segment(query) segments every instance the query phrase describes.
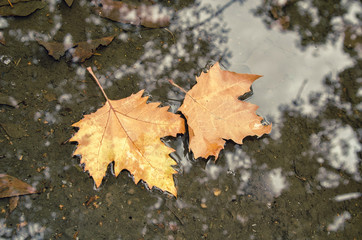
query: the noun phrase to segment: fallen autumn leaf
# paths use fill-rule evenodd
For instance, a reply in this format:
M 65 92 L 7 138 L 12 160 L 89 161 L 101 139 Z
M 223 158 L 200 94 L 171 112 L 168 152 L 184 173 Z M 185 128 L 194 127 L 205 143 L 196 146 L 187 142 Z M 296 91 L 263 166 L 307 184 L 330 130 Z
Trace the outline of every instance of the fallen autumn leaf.
M 37 193 L 36 189 L 32 187 L 28 184 L 16 178 L 6 174 L 0 174 L 0 198 L 14 197 L 17 196 L 23 195 Z
M 110 163 L 114 162 L 114 172 L 117 177 L 123 169 L 127 169 L 134 177 L 135 184 L 142 180 L 146 182 L 150 189 L 155 186 L 164 191 L 168 191 L 176 197 L 177 193 L 174 182 L 173 175 L 177 172 L 171 167 L 177 163 L 168 155 L 175 150 L 168 147 L 159 139 L 166 136 L 174 136 L 185 131 L 184 121 L 180 116 L 167 111 L 169 107 L 159 107 L 159 103 L 147 103 L 147 97 L 142 97 L 143 90 L 126 98 L 118 100 L 109 100 L 99 82 L 89 66 L 87 69 L 92 75 L 101 89 L 106 100 L 105 105 L 92 114 L 85 115 L 83 119 L 72 125 L 80 130 L 69 140 L 79 142 L 77 149 L 73 155 L 82 155 L 81 163 L 85 164 L 85 168 L 93 178 L 97 187 L 101 185 L 103 179 L 106 173 L 107 168 Z
M 198 77 L 196 77 L 197 83 L 187 92 L 183 103 L 179 109 L 186 118 L 189 132 L 189 148 L 194 154 L 194 158 L 207 158 L 212 155 L 217 159 L 219 153 L 224 146 L 226 140 L 230 139 L 239 144 L 242 144 L 243 140 L 246 136 L 260 136 L 271 132 L 271 125 L 266 125 L 260 124 L 263 118 L 257 115 L 255 111 L 257 110 L 258 106 L 250 103 L 238 100 L 238 97 L 250 91 L 251 84 L 261 76 L 250 74 L 241 74 L 220 69 L 219 63 L 216 63 L 207 73 L 203 73 Z M 177 85 L 171 81 L 172 85 Z
M 95 54 L 95 50 L 100 46 L 108 46 L 113 40 L 115 36 L 111 36 L 102 38 L 90 40 L 67 45 L 61 42 L 47 42 L 40 40 L 36 41 L 47 49 L 49 55 L 53 57 L 54 59 L 58 60 L 68 51 L 72 56 L 72 62 L 83 62 L 90 57 Z

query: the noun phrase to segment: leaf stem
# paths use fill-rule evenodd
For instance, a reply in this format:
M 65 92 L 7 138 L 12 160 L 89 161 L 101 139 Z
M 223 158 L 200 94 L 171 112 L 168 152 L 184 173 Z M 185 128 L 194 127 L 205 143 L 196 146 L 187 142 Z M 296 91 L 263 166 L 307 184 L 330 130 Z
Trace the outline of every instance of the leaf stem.
M 169 81 L 168 79 L 169 83 L 178 88 L 183 92 L 186 94 L 187 94 L 187 91 L 180 86 L 175 83 L 174 82 L 173 80 L 169 79 Z
M 93 77 L 100 88 L 103 94 L 107 101 L 109 101 L 109 100 L 106 94 L 99 81 L 92 70 L 92 68 L 90 67 L 87 68 L 88 71 L 92 76 Z

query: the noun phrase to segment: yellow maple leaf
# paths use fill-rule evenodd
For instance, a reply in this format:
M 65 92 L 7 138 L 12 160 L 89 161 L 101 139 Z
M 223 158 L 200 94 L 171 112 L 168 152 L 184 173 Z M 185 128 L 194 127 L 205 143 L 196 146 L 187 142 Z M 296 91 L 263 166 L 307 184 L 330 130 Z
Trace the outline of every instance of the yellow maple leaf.
M 159 103 L 147 103 L 148 97 L 142 97 L 143 90 L 126 98 L 118 100 L 109 100 L 91 69 L 87 68 L 97 82 L 103 93 L 107 101 L 105 105 L 92 114 L 85 115 L 83 119 L 72 125 L 80 130 L 69 140 L 78 142 L 79 144 L 73 155 L 82 155 L 81 162 L 85 164 L 85 168 L 93 178 L 97 187 L 100 186 L 109 164 L 114 161 L 114 172 L 116 176 L 125 168 L 134 176 L 135 183 L 138 183 L 141 179 L 147 183 L 150 189 L 155 186 L 164 191 L 168 191 L 176 197 L 177 193 L 173 178 L 173 174 L 178 173 L 171 167 L 177 163 L 168 155 L 175 150 L 166 146 L 159 138 L 169 136 L 174 136 L 185 131 L 184 120 L 178 115 L 168 112 L 168 107 L 159 107 Z
M 255 135 L 259 136 L 271 132 L 271 124 L 266 126 L 261 123 L 262 117 L 258 116 L 255 111 L 257 110 L 258 106 L 250 103 L 238 100 L 238 97 L 250 91 L 251 84 L 261 76 L 250 74 L 241 74 L 220 69 L 219 63 L 214 64 L 207 73 L 203 73 L 196 78 L 197 82 L 186 94 L 184 101 L 179 109 L 186 118 L 189 132 L 189 148 L 194 154 L 195 158 L 201 157 L 206 158 L 212 155 L 217 159 L 219 153 L 224 147 L 225 139 L 230 139 L 241 145 L 243 140 L 246 136 L 251 136 Z

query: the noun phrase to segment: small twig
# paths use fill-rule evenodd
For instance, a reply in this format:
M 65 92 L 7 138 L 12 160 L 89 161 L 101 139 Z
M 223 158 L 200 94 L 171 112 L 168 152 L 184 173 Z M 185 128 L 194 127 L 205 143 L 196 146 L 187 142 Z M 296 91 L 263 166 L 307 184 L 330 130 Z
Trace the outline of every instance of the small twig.
M 13 6 L 10 0 L 7 0 L 10 6 L 13 8 Z
M 18 67 L 19 62 L 20 64 L 21 59 L 20 57 L 18 61 L 14 61 L 16 67 L 17 65 Z
M 302 92 L 308 81 L 309 80 L 305 79 L 300 87 L 296 96 L 295 102 L 300 102 L 298 101 L 302 98 L 301 97 Z
M 166 205 L 168 204 L 165 205 L 170 211 L 177 219 L 183 226 L 184 224 L 184 223 L 178 215 L 172 210 L 171 209 L 171 208 Z
M 167 28 L 165 28 L 163 29 L 170 33 L 173 39 L 174 44 L 175 42 L 175 37 L 173 33 Z
M 296 168 L 296 164 L 294 160 L 293 162 L 293 167 L 295 175 L 295 177 L 303 182 L 305 182 L 307 179 L 304 177 L 299 175 L 299 173 L 297 169 Z

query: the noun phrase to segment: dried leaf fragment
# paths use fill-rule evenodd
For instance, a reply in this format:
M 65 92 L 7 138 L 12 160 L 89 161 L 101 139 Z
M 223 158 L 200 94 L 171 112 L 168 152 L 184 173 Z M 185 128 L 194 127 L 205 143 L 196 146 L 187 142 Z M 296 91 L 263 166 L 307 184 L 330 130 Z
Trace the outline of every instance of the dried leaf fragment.
M 80 42 L 75 45 L 73 49 L 70 50 L 71 54 L 73 58 L 72 62 L 83 62 L 87 59 L 94 55 L 96 49 L 100 46 L 107 46 L 113 41 L 114 37 L 115 36 L 108 36 L 110 37 L 106 37 L 85 42 Z
M 5 47 L 6 43 L 3 31 L 0 31 L 0 44 L 4 45 Z
M 23 1 L 25 0 L 17 1 L 12 1 L 13 7 L 8 4 L 10 3 L 6 0 L 1 0 L 0 3 L 0 16 L 5 16 L 3 17 L 12 16 L 27 16 L 31 14 L 37 10 L 40 9 L 44 8 L 47 4 L 48 3 L 41 1 L 33 0 Z
M 0 198 L 4 198 L 18 196 L 23 195 L 36 193 L 38 191 L 32 187 L 28 184 L 16 178 L 6 174 L 0 174 Z
M 150 28 L 156 28 L 167 27 L 170 23 L 170 13 L 165 10 L 160 8 L 159 5 L 144 5 L 138 6 L 130 4 L 127 4 L 121 1 L 105 0 L 100 0 L 98 6 L 94 8 L 95 13 L 102 17 L 118 22 L 135 25 L 141 25 Z
M 207 73 L 203 73 L 196 78 L 197 82 L 193 88 L 187 92 L 183 103 L 179 109 L 187 119 L 189 134 L 189 148 L 194 154 L 195 158 L 201 157 L 206 158 L 212 155 L 217 159 L 219 153 L 224 147 L 225 139 L 230 139 L 241 145 L 243 140 L 246 136 L 259 136 L 271 132 L 271 125 L 264 126 L 261 122 L 263 118 L 257 115 L 255 111 L 257 110 L 258 106 L 250 103 L 238 100 L 238 97 L 250 91 L 251 84 L 260 77 L 259 75 L 247 74 L 241 74 L 220 69 L 219 63 L 216 63 Z
M 40 40 L 36 41 L 41 45 L 47 49 L 49 55 L 51 55 L 54 59 L 58 60 L 64 55 L 66 51 L 73 47 L 73 45 L 71 46 L 67 46 L 62 43 L 56 42 L 47 42 Z
M 114 36 L 107 37 L 71 44 L 66 44 L 59 42 L 47 42 L 40 40 L 36 41 L 47 49 L 49 55 L 53 57 L 54 59 L 59 60 L 68 50 L 71 55 L 73 62 L 83 62 L 90 57 L 95 54 L 96 49 L 100 46 L 107 46 L 114 40 Z
M 173 179 L 173 174 L 178 173 L 171 167 L 177 163 L 168 155 L 175 150 L 166 146 L 159 138 L 169 136 L 174 136 L 185 131 L 183 119 L 178 115 L 168 112 L 168 107 L 159 107 L 159 103 L 147 103 L 147 97 L 142 97 L 143 90 L 126 98 L 118 100 L 109 100 L 101 87 L 107 101 L 105 105 L 92 114 L 85 115 L 83 119 L 72 125 L 80 129 L 69 141 L 75 141 L 79 143 L 74 155 L 82 155 L 81 162 L 85 164 L 85 168 L 93 178 L 97 187 L 100 186 L 109 164 L 114 161 L 114 172 L 116 176 L 124 169 L 127 169 L 134 177 L 135 184 L 142 180 L 146 182 L 150 189 L 155 186 L 164 191 L 167 191 L 176 196 L 177 193 Z M 88 69 L 96 80 L 96 78 L 90 68 Z

